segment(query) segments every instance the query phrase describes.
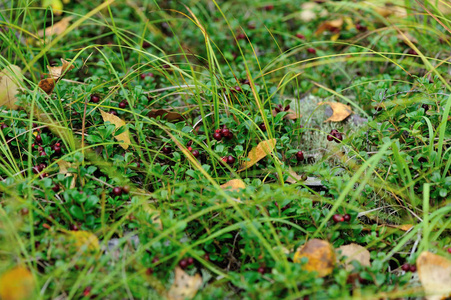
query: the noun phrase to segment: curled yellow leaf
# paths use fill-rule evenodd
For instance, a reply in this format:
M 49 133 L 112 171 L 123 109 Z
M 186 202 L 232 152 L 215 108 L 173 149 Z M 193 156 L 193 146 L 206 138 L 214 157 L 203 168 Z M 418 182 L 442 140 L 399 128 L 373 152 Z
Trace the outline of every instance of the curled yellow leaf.
M 248 156 L 248 160 L 242 164 L 241 168 L 237 171 L 240 172 L 252 166 L 272 152 L 274 150 L 276 143 L 276 139 L 270 139 L 261 142 L 254 148 L 249 152 Z
M 330 106 L 331 107 L 333 111 L 333 115 L 326 120 L 325 122 L 331 121 L 332 122 L 338 122 L 342 121 L 348 117 L 352 112 L 352 110 L 350 106 L 337 102 L 321 102 L 317 105 L 322 105 L 326 104 Z
M 104 122 L 109 122 L 115 125 L 117 131 L 120 127 L 125 126 L 125 121 L 124 121 L 118 117 L 112 114 L 107 113 L 101 110 L 100 111 Z M 129 145 L 131 144 L 128 129 L 122 133 L 114 136 L 115 139 L 120 142 L 122 141 L 123 142 L 119 145 L 124 149 L 128 149 Z
M 317 239 L 310 240 L 300 248 L 296 252 L 293 259 L 294 263 L 300 263 L 302 258 L 306 257 L 308 259 L 307 263 L 302 267 L 309 272 L 316 271 L 319 277 L 324 277 L 332 273 L 336 261 L 336 257 L 334 249 L 332 245 L 328 242 L 323 240 Z
M 195 276 L 190 276 L 179 267 L 176 267 L 175 272 L 175 278 L 173 284 L 170 288 L 168 292 L 168 300 L 180 300 L 193 299 L 202 284 L 202 277 L 198 274 L 193 275 Z
M 34 278 L 29 270 L 25 268 L 20 266 L 16 266 L 3 274 L 0 278 L 0 298 L 3 300 L 21 300 L 32 299 L 32 295 L 35 284 Z

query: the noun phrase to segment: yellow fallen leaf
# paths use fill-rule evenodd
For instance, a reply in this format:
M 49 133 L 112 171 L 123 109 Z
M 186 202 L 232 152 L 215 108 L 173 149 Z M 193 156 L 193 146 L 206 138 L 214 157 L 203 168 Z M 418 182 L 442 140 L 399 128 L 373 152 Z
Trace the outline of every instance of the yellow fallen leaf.
M 148 115 L 151 118 L 157 118 L 158 116 L 167 121 L 172 122 L 178 122 L 184 120 L 184 118 L 180 113 L 162 109 L 154 109 L 149 112 Z
M 248 157 L 249 160 L 243 163 L 241 167 L 238 171 L 239 172 L 240 172 L 252 166 L 259 161 L 265 157 L 273 151 L 275 147 L 276 141 L 276 139 L 269 139 L 271 140 L 266 140 L 261 142 L 254 148 L 249 152 Z
M 355 260 L 361 264 L 363 266 L 369 266 L 371 265 L 370 260 L 370 255 L 369 251 L 365 248 L 357 244 L 353 243 L 352 243 L 348 245 L 339 246 L 341 247 L 337 248 L 337 253 L 341 253 L 342 254 L 338 254 L 339 258 L 340 259 L 346 256 L 347 257 L 344 263 L 345 268 L 348 272 L 354 269 L 353 264 L 352 266 L 351 261 Z
M 339 19 L 332 20 L 328 21 L 330 20 L 325 21 L 318 26 L 318 28 L 315 33 L 317 36 L 321 34 L 325 31 L 338 32 L 340 31 L 344 23 L 343 18 L 337 18 Z
M 32 299 L 33 290 L 35 285 L 34 278 L 29 270 L 20 266 L 18 266 L 4 273 L 0 278 L 0 298 L 3 300 L 21 300 Z
M 66 72 L 71 70 L 74 69 L 74 65 L 71 65 L 71 63 L 61 58 L 62 66 L 55 67 L 47 66 L 47 67 L 49 71 L 49 75 L 56 80 L 65 75 Z
M 348 117 L 352 112 L 352 110 L 350 106 L 337 102 L 321 102 L 317 105 L 322 105 L 327 104 L 331 107 L 333 111 L 333 115 L 324 122 L 327 122 L 329 121 L 334 122 L 338 122 L 342 121 Z
M 72 238 L 74 242 L 74 244 L 77 248 L 79 251 L 84 245 L 88 251 L 96 251 L 100 250 L 99 243 L 97 236 L 87 231 L 69 231 L 69 233 Z
M 425 292 L 427 300 L 437 300 L 444 299 L 451 296 L 451 261 L 441 256 L 426 251 L 421 253 L 416 262 L 419 278 Z
M 160 216 L 160 211 L 151 207 L 151 206 L 146 203 L 144 203 L 142 208 L 144 212 L 145 212 L 151 216 L 152 224 L 157 224 L 159 229 L 161 229 L 162 231 L 163 227 L 162 222 Z
M 388 225 L 379 225 L 379 227 L 389 227 L 399 229 L 403 231 L 408 231 L 415 225 L 410 224 L 396 225 L 386 224 Z
M 291 169 L 291 166 L 288 171 L 289 176 L 288 177 L 286 180 L 287 183 L 291 183 L 292 184 L 296 183 L 300 181 L 302 182 L 306 180 L 307 178 L 308 177 L 304 174 L 298 175 L 295 171 Z
M 226 189 L 230 188 L 230 190 L 236 191 L 242 189 L 244 189 L 246 186 L 244 182 L 240 179 L 233 179 L 221 185 L 221 188 Z
M 69 16 L 64 18 L 58 22 L 49 27 L 48 27 L 44 30 L 39 30 L 37 34 L 41 37 L 45 37 L 43 36 L 49 37 L 55 35 L 59 35 L 63 33 L 67 28 L 69 26 L 70 22 L 73 18 L 73 16 Z
M 326 241 L 317 239 L 310 240 L 300 248 L 296 252 L 293 259 L 294 263 L 300 263 L 302 258 L 308 258 L 308 262 L 302 266 L 303 268 L 310 272 L 315 271 L 318 273 L 317 277 L 324 277 L 332 273 L 336 261 L 336 257 L 334 249 L 332 245 Z
M 62 160 L 58 160 L 57 163 L 60 169 L 58 173 L 66 175 L 66 177 L 73 176 L 73 178 L 71 182 L 70 189 L 75 188 L 76 182 L 77 174 L 70 173 L 68 170 L 69 168 L 73 167 L 72 164 L 66 161 Z
M 168 292 L 168 300 L 180 300 L 193 299 L 202 284 L 202 277 L 198 274 L 193 275 L 195 276 L 190 276 L 179 267 L 176 267 L 175 272 L 175 278 L 173 284 L 170 288 Z
M 117 131 L 120 127 L 125 126 L 125 121 L 124 121 L 118 117 L 112 114 L 107 113 L 101 110 L 100 111 L 104 122 L 109 122 L 115 125 Z M 115 139 L 120 142 L 122 141 L 123 142 L 119 145 L 124 149 L 128 149 L 129 145 L 131 144 L 129 136 L 129 132 L 127 128 L 123 133 L 114 136 Z
M 405 8 L 395 5 L 390 1 L 384 1 L 379 0 L 375 1 L 364 1 L 363 4 L 371 7 L 371 9 L 378 13 L 380 15 L 385 18 L 391 17 L 392 16 L 398 18 L 403 18 L 407 17 L 407 12 Z
M 21 68 L 15 65 L 11 65 L 3 69 L 0 73 L 0 106 L 4 105 L 8 108 L 12 109 L 16 109 L 19 107 L 15 103 L 16 99 L 16 95 L 21 82 L 23 82 L 23 78 L 21 72 Z

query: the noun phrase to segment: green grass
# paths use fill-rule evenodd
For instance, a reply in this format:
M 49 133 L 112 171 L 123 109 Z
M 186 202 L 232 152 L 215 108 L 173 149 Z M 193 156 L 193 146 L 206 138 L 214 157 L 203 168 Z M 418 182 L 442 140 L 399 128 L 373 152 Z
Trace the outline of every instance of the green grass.
M 151 299 L 164 297 L 174 281 L 174 269 L 189 257 L 195 262 L 184 271 L 202 276 L 202 285 L 195 298 L 294 299 L 366 298 L 423 296 L 412 273 L 401 271 L 402 264 L 413 264 L 422 251 L 430 251 L 449 258 L 451 245 L 449 200 L 451 196 L 449 62 L 449 12 L 435 1 L 426 1 L 424 7 L 415 1 L 399 1 L 394 4 L 407 9 L 406 17 L 383 17 L 366 2 L 332 1 L 316 5 L 329 13 L 309 21 L 300 19 L 301 6 L 308 1 L 206 1 L 107 1 L 99 5 L 70 1 L 60 15 L 36 2 L 22 0 L 0 5 L 0 70 L 12 64 L 21 67 L 24 81 L 17 97 L 18 110 L 0 106 L 0 123 L 6 125 L 0 132 L 0 275 L 17 266 L 25 266 L 35 278 L 31 299 L 80 299 L 95 295 L 100 299 Z M 350 272 L 338 263 L 331 274 L 320 279 L 293 260 L 295 251 L 313 237 L 329 241 L 334 248 L 356 242 L 371 253 L 371 267 L 358 265 Z M 76 66 L 59 80 L 49 96 L 37 86 L 49 64 L 59 66 L 61 57 Z M 263 141 L 276 138 L 275 150 L 246 170 L 238 172 L 250 151 Z M 129 130 L 131 145 L 125 150 L 114 137 L 116 127 L 103 121 L 99 110 L 113 112 L 127 124 L 116 133 Z M 330 112 L 319 102 L 340 102 L 350 106 L 355 114 L 342 122 L 325 122 Z M 90 231 L 100 242 L 99 250 L 73 246 L 73 231 Z M 38 32 L 69 16 L 73 17 L 64 33 L 40 39 Z M 322 22 L 349 17 L 340 30 L 314 34 Z M 149 117 L 149 111 L 163 109 L 183 115 L 182 122 Z M 240 190 L 223 190 L 221 185 L 233 179 L 242 179 L 247 187 Z M 291 107 L 300 117 L 286 121 L 284 112 L 272 113 L 278 105 Z M 226 125 L 234 137 L 214 140 L 214 131 Z M 340 131 L 344 139 L 338 143 L 325 139 L 332 129 Z M 350 222 L 334 223 L 334 214 L 350 214 Z M 287 182 L 291 170 L 308 181 Z M 236 159 L 229 165 L 222 160 L 229 155 Z M 61 162 L 72 164 L 66 172 L 62 172 Z M 305 160 L 297 161 L 296 152 L 303 151 Z M 121 196 L 113 193 L 114 186 L 123 188 Z M 406 232 L 395 225 L 414 225 Z M 54 150 L 55 143 L 61 144 L 61 153 Z M 36 135 L 42 138 L 40 151 Z M 402 36 L 414 37 L 404 42 Z

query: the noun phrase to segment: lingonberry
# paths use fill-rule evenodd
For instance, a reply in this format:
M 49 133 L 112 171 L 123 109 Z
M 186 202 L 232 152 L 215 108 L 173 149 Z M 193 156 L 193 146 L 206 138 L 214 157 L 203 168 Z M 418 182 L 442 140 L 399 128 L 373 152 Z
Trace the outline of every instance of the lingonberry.
M 333 217 L 333 221 L 336 223 L 343 222 L 344 220 L 343 216 L 340 214 L 334 214 Z
M 179 264 L 180 268 L 185 269 L 188 265 L 188 261 L 185 259 L 183 259 L 179 261 Z
M 265 124 L 263 123 L 262 122 L 259 126 L 260 129 L 264 132 L 266 132 L 267 129 Z
M 60 190 L 60 186 L 58 184 L 54 184 L 54 187 L 53 185 L 52 190 L 56 193 Z
M 223 128 L 220 133 L 221 133 L 223 137 L 229 136 L 228 135 L 230 132 L 228 128 Z
M 187 149 L 188 151 L 192 151 L 194 149 L 190 146 L 188 146 Z
M 233 133 L 232 132 L 228 132 L 230 133 L 226 136 L 225 137 L 229 140 L 233 138 Z
M 307 52 L 311 54 L 315 54 L 316 53 L 316 49 L 312 48 L 308 48 L 307 51 Z
M 2 130 L 8 128 L 8 125 L 4 123 L 2 123 L 0 127 L 1 129 Z
M 88 296 L 90 295 L 92 287 L 89 286 L 85 288 L 83 292 L 83 296 L 87 297 Z
M 219 141 L 223 138 L 222 137 L 221 133 L 216 132 L 213 134 L 213 138 L 218 141 Z
M 407 263 L 406 263 L 402 265 L 401 269 L 406 272 L 408 272 L 410 269 L 410 265 Z
M 194 263 L 194 259 L 192 257 L 188 257 L 187 260 L 188 265 L 192 265 Z
M 261 274 L 265 274 L 266 272 L 266 268 L 262 266 L 260 266 L 257 270 L 257 272 Z
M 344 221 L 349 222 L 351 220 L 351 216 L 349 214 L 345 214 L 343 217 Z
M 428 111 L 429 110 L 429 106 L 426 104 L 422 104 L 421 108 L 422 107 L 425 111 Z
M 234 164 L 235 162 L 235 158 L 233 156 L 229 155 L 227 158 L 227 163 L 230 164 Z
M 367 27 L 362 25 L 359 23 L 358 22 L 355 26 L 357 30 L 363 32 L 367 30 Z
M 304 159 L 304 155 L 302 151 L 298 151 L 296 154 L 296 159 L 299 161 L 303 161 Z
M 124 109 L 127 105 L 128 104 L 124 101 L 121 101 L 118 106 L 119 108 Z
M 264 5 L 264 9 L 267 11 L 270 11 L 274 9 L 274 5 L 267 5 L 265 7 Z
M 245 39 L 245 34 L 244 33 L 240 33 L 236 35 L 237 40 L 241 40 Z
M 415 271 L 416 273 L 417 269 L 415 265 L 410 265 L 410 269 L 409 267 L 410 272 L 414 273 Z
M 37 135 L 35 138 L 35 142 L 39 144 L 42 143 L 42 139 L 41 135 Z
M 207 261 L 211 260 L 210 259 L 210 257 L 208 253 L 207 252 L 204 256 L 204 259 Z
M 164 146 L 162 149 L 162 152 L 167 155 L 169 155 L 171 152 L 171 148 L 169 147 Z
M 451 255 L 451 247 L 447 249 L 448 253 L 450 253 Z
M 288 106 L 285 106 L 284 111 L 288 111 L 290 109 L 290 105 L 286 105 Z
M 152 260 L 152 263 L 155 264 L 159 262 L 159 258 L 158 257 L 154 257 Z
M 298 34 L 297 32 L 296 37 L 300 39 L 305 39 L 305 36 L 303 34 L 299 33 Z
M 198 150 L 192 150 L 191 152 L 194 157 L 197 158 L 198 158 L 200 154 Z
M 48 165 L 44 163 L 40 163 L 38 166 L 40 171 L 44 170 L 47 166 Z
M 237 92 L 241 92 L 241 88 L 239 86 L 235 86 L 234 88 Z
M 153 268 L 147 268 L 146 271 L 146 275 L 150 276 L 151 275 L 153 274 Z
M 243 84 L 248 85 L 250 85 L 250 83 L 249 79 L 245 79 L 243 82 Z
M 114 187 L 113 190 L 113 194 L 116 196 L 121 196 L 122 194 L 122 189 L 119 187 Z
M 54 145 L 53 149 L 55 154 L 61 154 L 61 147 Z
M 98 103 L 100 99 L 100 97 L 96 95 L 91 95 L 91 102 L 96 103 Z
M 41 151 L 43 152 L 40 152 L 40 156 L 46 156 L 46 152 L 45 151 Z
M 79 229 L 78 225 L 76 224 L 71 224 L 70 226 L 70 230 L 74 231 L 78 231 Z
M 44 149 L 42 146 L 39 146 L 37 150 L 39 151 L 37 152 L 41 152 L 45 150 Z
M 128 194 L 130 192 L 131 188 L 129 185 L 124 185 L 122 188 L 122 192 L 126 194 Z
M 110 110 L 109 113 L 110 114 L 117 116 L 118 115 L 116 111 L 114 110 Z
M 193 141 L 191 140 L 187 142 L 187 146 L 191 146 L 193 143 Z
M 342 135 L 339 131 L 338 133 L 334 134 L 335 142 L 337 143 L 341 143 L 341 142 L 343 139 Z

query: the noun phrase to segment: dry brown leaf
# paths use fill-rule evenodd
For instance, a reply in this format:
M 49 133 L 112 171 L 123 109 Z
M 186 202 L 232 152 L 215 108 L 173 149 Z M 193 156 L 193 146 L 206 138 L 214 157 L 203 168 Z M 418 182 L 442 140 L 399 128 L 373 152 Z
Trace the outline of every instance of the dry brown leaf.
M 175 272 L 175 278 L 173 284 L 168 292 L 168 300 L 178 300 L 193 299 L 202 284 L 202 277 L 198 274 L 193 275 L 195 276 L 190 276 L 179 267 L 176 267 Z
M 369 266 L 371 265 L 370 260 L 370 255 L 369 251 L 365 248 L 357 244 L 353 243 L 350 243 L 352 244 L 340 246 L 337 250 L 338 254 L 340 251 L 342 253 L 337 255 L 339 256 L 339 260 L 345 256 L 347 257 L 344 263 L 345 268 L 347 271 L 351 271 L 355 268 L 354 267 L 351 263 L 351 261 L 355 260 L 359 262 L 362 266 Z
M 41 80 L 38 85 L 41 89 L 49 95 L 51 94 L 55 86 L 56 81 L 52 78 L 47 78 Z
M 8 108 L 12 109 L 16 109 L 19 107 L 15 103 L 16 99 L 15 97 L 18 92 L 18 89 L 21 82 L 23 82 L 23 78 L 21 72 L 21 68 L 15 65 L 11 65 L 3 69 L 0 73 L 0 106 L 4 105 Z
M 0 298 L 3 300 L 21 300 L 32 299 L 32 296 L 35 284 L 34 278 L 29 270 L 20 266 L 18 266 L 4 273 L 0 278 Z
M 352 110 L 350 106 L 337 102 L 321 102 L 317 105 L 322 105 L 327 104 L 331 107 L 333 111 L 333 115 L 324 122 L 327 122 L 329 121 L 334 122 L 338 122 L 342 121 L 348 117 L 352 112 Z
M 298 182 L 300 181 L 304 181 L 306 180 L 306 176 L 304 175 L 299 175 L 294 171 L 290 167 L 288 171 L 289 176 L 288 177 L 286 180 L 286 182 L 293 184 Z
M 329 242 L 318 239 L 313 239 L 309 241 L 296 251 L 293 260 L 295 263 L 299 263 L 303 257 L 308 257 L 308 262 L 302 266 L 309 272 L 315 271 L 318 273 L 318 277 L 323 277 L 328 275 L 332 273 L 336 261 L 336 257 L 335 252 L 333 246 Z
M 276 139 L 269 139 L 271 140 L 266 140 L 261 142 L 254 148 L 249 152 L 248 157 L 249 160 L 243 163 L 241 167 L 238 171 L 239 172 L 243 171 L 252 166 L 259 161 L 265 157 L 273 151 L 275 147 L 276 141 Z
M 160 118 L 170 122 L 178 122 L 184 120 L 184 118 L 180 113 L 176 112 L 174 112 L 162 109 L 155 109 L 151 111 L 150 111 L 148 115 L 151 118 L 155 118 L 160 117 Z
M 240 179 L 233 179 L 221 185 L 222 190 L 223 189 L 227 189 L 230 188 L 230 190 L 236 191 L 242 189 L 244 189 L 246 186 L 244 182 Z
M 308 3 L 304 3 L 301 5 L 301 9 L 299 17 L 302 21 L 306 22 L 310 22 L 314 20 L 319 17 L 324 17 L 328 15 L 328 12 L 320 5 L 314 2 L 306 2 Z
M 407 12 L 405 8 L 395 5 L 392 4 L 391 1 L 385 1 L 377 0 L 379 1 L 374 1 L 372 2 L 368 1 L 364 1 L 363 4 L 365 4 L 369 6 L 376 12 L 382 16 L 382 17 L 387 18 L 392 16 L 398 18 L 403 18 L 407 17 Z
M 441 256 L 426 251 L 421 253 L 416 262 L 420 281 L 426 294 L 426 299 L 431 300 L 437 300 L 444 299 L 451 296 L 451 261 Z
M 120 127 L 121 127 L 125 125 L 125 121 L 124 121 L 118 117 L 112 114 L 107 113 L 101 110 L 100 111 L 104 122 L 110 121 L 109 122 L 115 125 L 117 131 Z M 122 141 L 123 142 L 119 145 L 124 149 L 128 149 L 129 145 L 131 144 L 128 129 L 126 129 L 123 133 L 114 136 L 115 139 L 120 142 Z
M 39 30 L 38 32 L 38 36 L 43 37 L 45 36 L 48 37 L 55 35 L 59 35 L 63 33 L 67 28 L 69 26 L 70 22 L 73 18 L 73 16 L 69 16 L 62 19 L 58 22 L 49 27 L 48 27 L 44 30 Z
M 55 67 L 47 66 L 47 67 L 49 71 L 49 75 L 56 80 L 65 75 L 66 72 L 71 70 L 75 68 L 73 64 L 72 66 L 71 63 L 61 58 L 62 66 Z
M 316 29 L 315 35 L 319 35 L 323 33 L 324 31 L 339 32 L 341 29 L 344 23 L 343 18 L 339 18 L 334 20 L 329 21 L 325 21 L 319 25 L 317 31 Z

